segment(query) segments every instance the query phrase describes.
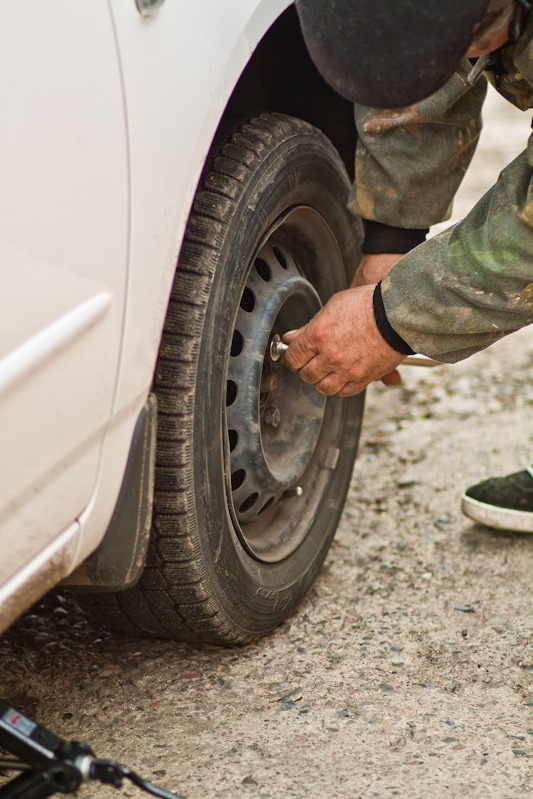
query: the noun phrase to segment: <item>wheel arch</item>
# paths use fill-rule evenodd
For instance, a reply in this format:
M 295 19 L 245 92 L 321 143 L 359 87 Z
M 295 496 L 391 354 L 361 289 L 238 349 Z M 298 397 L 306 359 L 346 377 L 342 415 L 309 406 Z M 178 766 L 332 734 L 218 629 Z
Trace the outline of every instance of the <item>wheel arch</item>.
M 295 7 L 291 4 L 275 21 L 258 44 L 230 97 L 226 113 L 255 114 L 267 111 L 284 113 L 303 119 L 323 131 L 333 143 L 343 159 L 349 175 L 353 180 L 355 144 L 357 137 L 352 104 L 335 92 L 323 79 L 312 62 L 303 39 Z

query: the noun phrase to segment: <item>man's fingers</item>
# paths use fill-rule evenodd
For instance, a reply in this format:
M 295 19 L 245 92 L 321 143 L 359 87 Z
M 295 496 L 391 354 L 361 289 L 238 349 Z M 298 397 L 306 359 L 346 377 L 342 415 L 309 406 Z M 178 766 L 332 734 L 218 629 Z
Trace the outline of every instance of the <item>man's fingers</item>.
M 315 383 L 315 389 L 321 394 L 327 396 L 331 396 L 339 393 L 345 382 L 333 373 L 327 374 L 327 376 Z
M 283 341 L 286 343 L 290 343 L 300 332 L 303 328 L 299 328 L 301 329 L 294 329 L 290 331 L 285 332 L 282 337 Z
M 326 363 L 323 357 L 319 356 L 315 356 L 304 366 L 298 371 L 299 377 L 306 383 L 315 385 L 321 380 L 327 377 L 331 372 L 331 366 Z
M 339 396 L 344 398 L 353 396 L 360 393 L 364 390 L 366 386 L 359 383 L 352 382 L 350 383 L 346 383 L 342 389 L 337 392 Z
M 337 394 L 342 397 L 347 397 L 355 395 L 362 392 L 366 386 L 356 382 L 347 382 L 344 386 Z M 394 369 L 394 370 L 380 378 L 384 385 L 391 386 L 396 386 L 401 385 L 402 379 L 398 370 Z
M 391 386 L 397 386 L 402 383 L 402 379 L 397 369 L 394 370 L 383 376 L 381 379 L 384 385 Z
M 283 340 L 289 344 L 289 349 L 285 352 L 284 359 L 284 365 L 293 371 L 298 371 L 312 360 L 318 353 L 318 349 L 309 343 L 309 338 L 307 334 L 308 325 L 305 325 L 296 332 L 292 331 L 290 333 L 283 336 Z

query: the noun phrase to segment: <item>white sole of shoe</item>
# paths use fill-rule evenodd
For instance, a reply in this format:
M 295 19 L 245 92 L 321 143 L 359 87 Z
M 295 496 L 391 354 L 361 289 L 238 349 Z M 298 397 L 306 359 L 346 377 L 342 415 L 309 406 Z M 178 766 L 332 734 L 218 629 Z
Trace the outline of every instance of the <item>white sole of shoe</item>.
M 533 533 L 533 513 L 529 512 L 499 507 L 481 502 L 470 497 L 465 494 L 462 498 L 462 511 L 466 516 L 479 523 L 489 527 L 504 530 L 527 533 Z

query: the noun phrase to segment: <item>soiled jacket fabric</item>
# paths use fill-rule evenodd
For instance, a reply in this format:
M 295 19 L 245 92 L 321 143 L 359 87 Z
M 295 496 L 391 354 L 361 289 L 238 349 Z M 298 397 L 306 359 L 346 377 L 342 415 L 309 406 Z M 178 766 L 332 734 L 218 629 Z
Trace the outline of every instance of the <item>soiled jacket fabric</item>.
M 382 282 L 382 295 L 387 318 L 396 332 L 416 351 L 443 361 L 456 362 L 487 346 L 507 334 L 533 322 L 533 142 L 530 137 L 527 149 L 502 172 L 498 180 L 463 221 L 404 255 Z M 523 110 L 533 107 L 533 12 L 518 43 L 479 60 L 473 71 L 466 59 L 442 90 L 415 106 L 393 112 L 357 107 L 356 120 L 360 138 L 356 159 L 356 179 L 350 202 L 351 209 L 362 217 L 396 227 L 425 228 L 449 217 L 451 202 L 473 155 L 481 127 L 480 114 L 487 85 L 482 70 L 503 96 Z

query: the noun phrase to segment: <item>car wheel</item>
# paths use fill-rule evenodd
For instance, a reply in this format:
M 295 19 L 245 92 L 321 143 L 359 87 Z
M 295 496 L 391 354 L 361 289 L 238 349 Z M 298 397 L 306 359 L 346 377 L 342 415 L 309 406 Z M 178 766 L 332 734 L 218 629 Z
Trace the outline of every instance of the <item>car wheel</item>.
M 323 397 L 271 356 L 272 337 L 305 324 L 335 292 L 343 289 L 359 257 L 360 225 L 345 208 L 348 182 L 341 159 L 327 138 L 306 122 L 278 114 L 265 114 L 242 125 L 214 143 L 191 213 L 170 299 L 154 381 L 158 404 L 158 438 L 152 535 L 147 565 L 139 582 L 127 591 L 92 596 L 91 605 L 108 623 L 126 632 L 224 644 L 245 643 L 272 630 L 296 607 L 314 580 L 330 546 L 348 490 L 363 412 L 363 396 L 347 399 Z

